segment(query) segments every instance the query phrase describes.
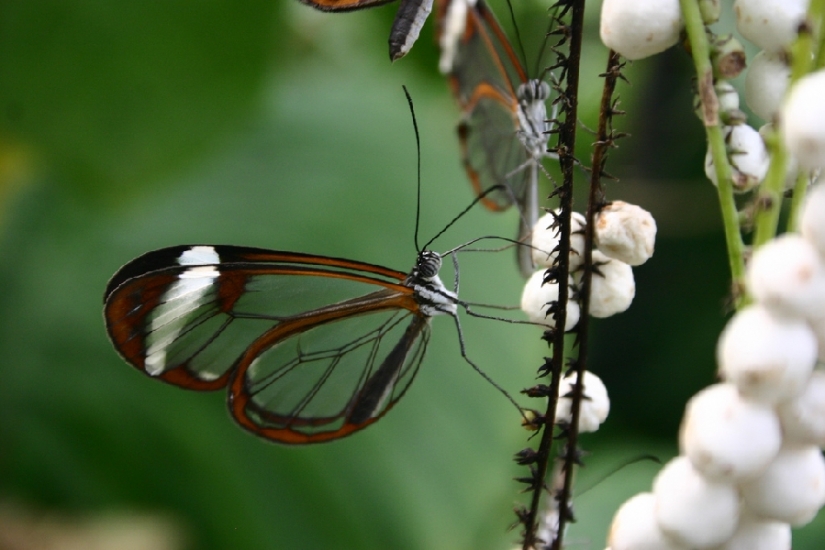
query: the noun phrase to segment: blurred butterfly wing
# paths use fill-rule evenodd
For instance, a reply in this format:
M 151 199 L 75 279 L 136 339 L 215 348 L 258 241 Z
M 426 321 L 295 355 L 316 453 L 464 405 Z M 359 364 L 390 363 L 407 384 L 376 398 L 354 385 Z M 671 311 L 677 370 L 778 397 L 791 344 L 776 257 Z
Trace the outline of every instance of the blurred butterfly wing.
M 495 17 L 482 0 L 441 0 L 438 11 L 439 39 L 441 49 L 440 70 L 448 75 L 452 90 L 458 101 L 463 113 L 458 129 L 464 167 L 476 193 L 480 194 L 495 186 L 502 186 L 502 190 L 486 195 L 482 201 L 489 210 L 502 211 L 517 203 L 520 217 L 517 237 L 520 242 L 529 243 L 532 228 L 538 216 L 537 186 L 539 165 L 546 154 L 547 135 L 545 98 L 550 91 L 546 84 L 536 80 L 528 80 L 526 72 Z M 517 249 L 517 262 L 523 275 L 529 277 L 534 269 L 530 247 L 520 245 Z
M 390 56 L 391 62 L 399 59 L 408 53 L 418 38 L 422 27 L 432 9 L 433 0 L 401 0 L 400 6 L 393 23 L 389 39 Z M 301 0 L 302 2 L 319 10 L 332 12 L 341 11 L 350 11 L 379 6 L 395 0 Z
M 530 165 L 531 157 L 517 136 L 515 130 L 517 122 L 513 120 L 513 112 L 505 106 L 506 99 L 499 90 L 487 84 L 482 84 L 477 87 L 467 103 L 465 113 L 458 127 L 459 140 L 465 169 L 477 196 L 495 185 L 502 185 L 503 189 L 486 195 L 482 202 L 491 210 L 502 211 L 517 202 L 521 207 L 526 195 L 535 165 Z
M 385 309 L 381 306 L 358 314 L 351 308 L 284 323 L 272 329 L 253 344 L 241 360 L 231 383 L 229 406 L 234 417 L 242 427 L 260 436 L 283 443 L 296 444 L 313 443 L 338 439 L 370 425 L 383 416 L 407 390 L 423 359 L 429 336 L 428 318 L 419 313 L 403 309 Z M 397 296 L 402 302 L 407 297 Z
M 125 360 L 147 375 L 190 389 L 212 390 L 224 387 L 239 359 L 256 340 L 282 323 L 316 310 L 353 301 L 381 290 L 411 297 L 412 289 L 401 285 L 407 274 L 378 266 L 333 258 L 231 246 L 180 246 L 151 252 L 132 261 L 115 274 L 106 289 L 104 314 L 109 335 L 116 349 Z
M 517 87 L 528 79 L 522 65 L 492 13 L 481 0 L 471 3 L 466 0 L 448 0 L 439 7 L 440 39 L 442 50 L 441 69 L 447 71 L 451 87 L 463 112 L 459 133 L 465 168 L 476 192 L 481 193 L 494 185 L 504 185 L 507 189 L 485 196 L 484 205 L 493 210 L 504 210 L 515 202 L 521 203 L 531 177 L 525 168 L 532 159 L 519 138 L 520 121 Z
M 441 0 L 438 12 L 439 40 L 442 52 L 440 63 L 440 70 L 448 75 L 453 91 L 462 107 L 480 84 L 486 83 L 496 88 L 511 101 L 516 103 L 516 90 L 520 84 L 527 81 L 527 75 L 495 17 L 481 0 L 473 2 L 466 0 Z
M 350 11 L 374 7 L 389 3 L 395 0 L 299 0 L 303 3 L 322 11 L 334 12 L 339 11 Z

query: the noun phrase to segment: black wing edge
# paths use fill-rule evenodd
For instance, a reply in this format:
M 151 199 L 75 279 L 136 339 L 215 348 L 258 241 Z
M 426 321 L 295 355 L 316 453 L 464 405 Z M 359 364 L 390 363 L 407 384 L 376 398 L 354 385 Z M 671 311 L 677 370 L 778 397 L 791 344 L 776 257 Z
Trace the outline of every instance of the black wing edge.
M 147 273 L 178 265 L 177 260 L 183 252 L 191 247 L 191 245 L 180 245 L 172 247 L 160 249 L 146 253 L 132 260 L 124 265 L 111 277 L 106 286 L 104 294 L 104 303 L 119 286 L 129 280 Z

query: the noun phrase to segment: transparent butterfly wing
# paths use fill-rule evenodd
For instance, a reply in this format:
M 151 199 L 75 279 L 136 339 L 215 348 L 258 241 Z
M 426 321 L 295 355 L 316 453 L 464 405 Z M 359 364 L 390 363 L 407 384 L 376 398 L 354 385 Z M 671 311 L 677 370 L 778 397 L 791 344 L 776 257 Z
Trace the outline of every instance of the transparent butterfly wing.
M 260 436 L 286 443 L 310 443 L 336 439 L 364 428 L 381 418 L 407 390 L 421 364 L 429 337 L 428 318 L 410 311 L 395 309 L 379 309 L 353 315 L 353 311 L 345 311 L 325 319 L 298 320 L 276 327 L 253 344 L 241 361 L 231 384 L 229 405 L 234 418 L 245 428 Z
M 466 0 L 447 0 L 439 8 L 442 52 L 442 68 L 448 70 L 451 86 L 464 114 L 459 129 L 464 164 L 475 191 L 479 194 L 496 185 L 503 186 L 503 190 L 488 194 L 483 202 L 491 210 L 503 210 L 516 203 L 527 218 L 532 218 L 528 197 L 533 195 L 532 183 L 537 178 L 530 172 L 537 169 L 538 160 L 543 154 L 542 147 L 535 147 L 536 138 L 544 129 L 544 121 L 533 122 L 534 109 L 525 109 L 520 103 L 519 88 L 528 81 L 524 68 L 509 43 L 506 36 L 492 13 L 481 0 L 471 3 Z
M 441 66 L 449 76 L 451 85 L 460 104 L 464 106 L 479 85 L 487 84 L 497 89 L 514 106 L 516 102 L 516 91 L 519 85 L 527 80 L 526 72 L 492 13 L 481 0 L 471 5 L 465 0 L 445 0 L 439 8 L 439 22 L 442 48 L 451 50 L 450 59 Z M 463 18 L 463 21 L 451 21 L 454 17 Z
M 532 180 L 530 171 L 538 169 L 516 134 L 513 112 L 503 102 L 504 98 L 493 88 L 487 85 L 477 87 L 475 93 L 468 102 L 468 108 L 459 126 L 459 135 L 465 169 L 476 193 L 480 194 L 488 189 L 497 185 L 504 186 L 501 190 L 488 194 L 483 203 L 492 210 L 503 210 L 515 203 L 521 204 L 528 191 L 527 187 Z

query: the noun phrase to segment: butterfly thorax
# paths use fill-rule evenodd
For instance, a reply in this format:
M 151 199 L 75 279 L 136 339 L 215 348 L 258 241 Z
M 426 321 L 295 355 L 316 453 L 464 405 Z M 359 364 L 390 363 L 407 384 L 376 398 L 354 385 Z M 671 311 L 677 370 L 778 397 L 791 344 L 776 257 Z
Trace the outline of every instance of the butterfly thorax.
M 405 284 L 413 288 L 415 292 L 415 298 L 419 305 L 422 313 L 427 316 L 446 313 L 453 315 L 457 313 L 456 303 L 458 298 L 455 293 L 447 289 L 438 275 L 442 264 L 442 258 L 437 252 L 425 250 L 419 253 L 416 263 Z
M 550 94 L 550 87 L 546 82 L 536 79 L 532 79 L 520 85 L 517 90 L 519 105 L 518 115 L 519 119 L 519 138 L 532 157 L 538 159 L 544 156 L 548 140 L 547 129 L 547 122 L 546 101 Z

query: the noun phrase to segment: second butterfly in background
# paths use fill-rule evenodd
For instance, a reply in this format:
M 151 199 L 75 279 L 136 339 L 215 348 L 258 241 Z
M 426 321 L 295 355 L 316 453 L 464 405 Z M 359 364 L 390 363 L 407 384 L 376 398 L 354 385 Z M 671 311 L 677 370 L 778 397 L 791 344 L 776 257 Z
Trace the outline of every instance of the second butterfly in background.
M 440 71 L 448 76 L 451 88 L 463 112 L 458 130 L 465 169 L 477 195 L 497 185 L 503 186 L 503 191 L 489 194 L 482 202 L 491 210 L 502 211 L 516 203 L 520 216 L 518 238 L 529 245 L 531 230 L 538 217 L 538 175 L 543 158 L 551 156 L 547 151 L 549 125 L 545 103 L 550 94 L 550 86 L 540 79 L 529 79 L 525 69 L 492 12 L 482 0 L 439 0 L 438 18 L 439 40 L 441 50 Z M 530 247 L 518 246 L 518 266 L 526 278 L 534 271 Z

